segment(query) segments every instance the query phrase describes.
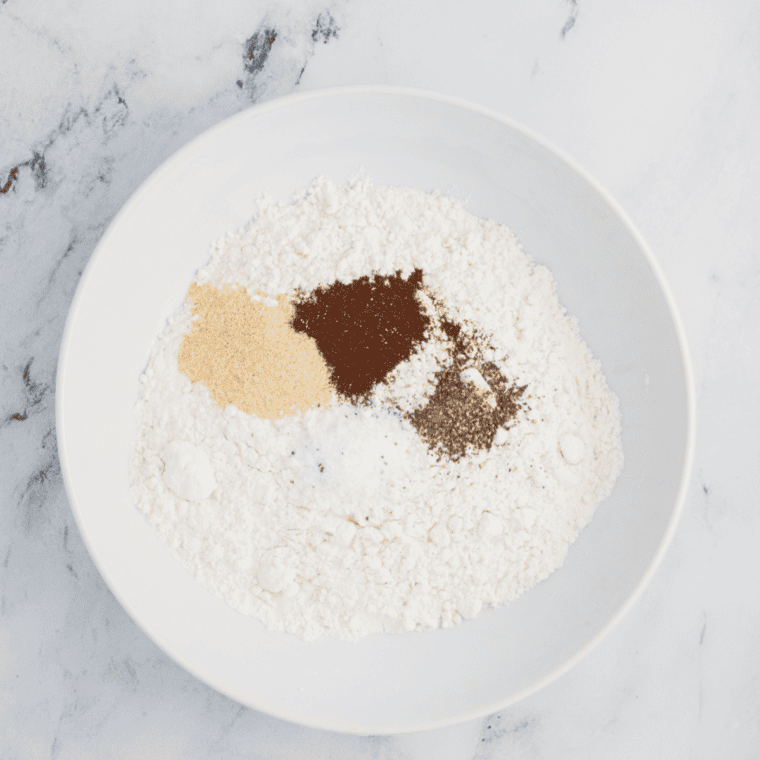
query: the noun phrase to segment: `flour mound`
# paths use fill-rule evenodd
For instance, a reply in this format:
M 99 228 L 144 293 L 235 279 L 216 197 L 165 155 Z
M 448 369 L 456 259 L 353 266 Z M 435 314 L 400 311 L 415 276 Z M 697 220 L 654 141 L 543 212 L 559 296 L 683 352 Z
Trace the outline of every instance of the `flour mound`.
M 458 200 L 413 189 L 375 186 L 365 179 L 340 187 L 321 177 L 289 205 L 263 200 L 252 225 L 214 244 L 210 262 L 197 273 L 195 285 L 246 287 L 248 292 L 293 298 L 299 293 L 366 276 L 424 273 L 425 290 L 451 317 L 489 337 L 488 359 L 504 377 L 525 389 L 522 406 L 508 429 L 499 429 L 490 448 L 453 461 L 430 450 L 408 420 L 431 396 L 444 355 L 439 345 L 427 342 L 360 406 L 341 399 L 279 419 L 262 419 L 231 406 L 221 409 L 201 382 L 194 385 L 178 368 L 178 354 L 193 321 L 189 303 L 174 315 L 153 348 L 137 405 L 138 432 L 130 464 L 134 501 L 174 555 L 210 590 L 242 613 L 256 616 L 268 627 L 311 639 L 326 633 L 350 641 L 371 633 L 447 627 L 478 614 L 484 605 L 507 604 L 562 565 L 570 545 L 611 490 L 622 466 L 619 407 L 572 319 L 558 302 L 550 271 L 531 263 L 508 228 L 471 215 Z M 480 389 L 484 379 L 469 371 L 461 379 Z

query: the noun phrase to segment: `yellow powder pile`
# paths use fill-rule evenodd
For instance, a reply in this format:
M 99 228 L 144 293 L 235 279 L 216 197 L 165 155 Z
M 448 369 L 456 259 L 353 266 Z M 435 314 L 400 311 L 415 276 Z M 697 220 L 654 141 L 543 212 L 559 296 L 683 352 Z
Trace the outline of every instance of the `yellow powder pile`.
M 179 368 L 193 383 L 200 382 L 206 386 L 215 402 L 222 408 L 232 404 L 244 412 L 268 419 L 281 418 L 328 402 L 333 394 L 328 368 L 314 340 L 302 333 L 298 333 L 289 325 L 294 309 L 284 296 L 279 296 L 275 307 L 251 300 L 245 288 L 234 289 L 192 284 L 188 293 L 195 319 L 180 348 L 178 359 Z

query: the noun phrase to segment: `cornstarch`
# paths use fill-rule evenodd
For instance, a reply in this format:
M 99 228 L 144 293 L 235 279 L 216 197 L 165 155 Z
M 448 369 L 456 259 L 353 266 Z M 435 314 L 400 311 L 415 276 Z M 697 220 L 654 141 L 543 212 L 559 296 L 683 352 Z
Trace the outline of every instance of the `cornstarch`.
M 508 227 L 470 215 L 459 200 L 415 189 L 375 186 L 363 178 L 341 187 L 321 177 L 287 204 L 262 199 L 252 224 L 212 245 L 210 262 L 198 271 L 185 302 L 158 338 L 143 376 L 136 410 L 138 431 L 130 464 L 133 498 L 165 544 L 205 587 L 242 613 L 256 616 L 270 629 L 290 632 L 309 640 L 325 634 L 352 641 L 376 631 L 389 633 L 449 627 L 490 607 L 510 602 L 561 566 L 573 541 L 611 491 L 622 466 L 619 406 L 572 318 L 558 302 L 551 272 L 531 262 Z

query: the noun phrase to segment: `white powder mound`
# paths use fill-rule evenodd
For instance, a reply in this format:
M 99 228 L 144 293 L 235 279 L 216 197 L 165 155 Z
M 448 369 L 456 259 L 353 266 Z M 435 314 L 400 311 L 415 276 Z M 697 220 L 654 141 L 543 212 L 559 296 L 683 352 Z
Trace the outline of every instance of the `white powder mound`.
M 557 301 L 551 272 L 531 263 L 508 228 L 470 215 L 459 201 L 413 189 L 374 186 L 365 179 L 340 187 L 321 177 L 291 205 L 263 201 L 252 225 L 214 245 L 210 263 L 198 272 L 196 283 L 237 284 L 275 296 L 368 275 L 423 272 L 425 289 L 446 306 L 448 315 L 488 336 L 494 351 L 488 357 L 511 383 L 526 385 L 525 406 L 508 430 L 499 430 L 493 447 L 453 462 L 435 457 L 402 414 L 421 405 L 431 392 L 442 349 L 432 341 L 394 371 L 391 384 L 377 389 L 368 408 L 341 402 L 279 420 L 263 420 L 230 407 L 219 409 L 201 383 L 194 386 L 177 368 L 178 351 L 193 319 L 187 304 L 174 316 L 154 346 L 136 408 L 139 430 L 131 462 L 134 500 L 166 544 L 203 585 L 243 613 L 257 616 L 268 627 L 312 639 L 325 633 L 350 641 L 371 633 L 447 627 L 478 614 L 484 605 L 507 604 L 562 565 L 569 547 L 614 485 L 622 465 L 619 406 L 571 318 Z M 480 386 L 475 372 L 462 379 Z

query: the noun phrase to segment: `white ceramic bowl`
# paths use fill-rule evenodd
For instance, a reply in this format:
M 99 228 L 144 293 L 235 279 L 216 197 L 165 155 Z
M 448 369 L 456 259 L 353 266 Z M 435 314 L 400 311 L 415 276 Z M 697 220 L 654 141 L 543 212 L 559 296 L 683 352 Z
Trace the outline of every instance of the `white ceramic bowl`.
M 59 361 L 57 392 L 58 444 L 68 496 L 82 536 L 107 584 L 138 625 L 172 658 L 208 684 L 244 704 L 292 721 L 333 730 L 362 733 L 390 733 L 444 726 L 499 710 L 557 678 L 591 649 L 631 605 L 651 577 L 672 536 L 684 498 L 693 448 L 694 394 L 684 334 L 661 271 L 640 235 L 618 205 L 576 165 L 524 128 L 485 109 L 442 96 L 399 89 L 364 87 L 314 92 L 273 101 L 238 114 L 201 135 L 163 164 L 136 192 L 106 231 L 82 278 L 68 318 Z M 321 173 L 341 182 L 360 170 L 377 183 L 433 189 L 467 200 L 470 212 L 507 224 L 520 238 L 527 253 L 554 272 L 561 301 L 579 320 L 581 331 L 621 402 L 625 467 L 613 493 L 573 545 L 564 566 L 517 601 L 448 630 L 400 635 L 372 635 L 353 645 L 325 637 L 308 644 L 289 634 L 268 632 L 256 619 L 241 615 L 201 587 L 162 544 L 129 497 L 128 460 L 135 431 L 133 412 L 140 376 L 155 337 L 182 300 L 196 269 L 207 261 L 210 242 L 248 222 L 256 199 L 264 190 L 282 201 Z

